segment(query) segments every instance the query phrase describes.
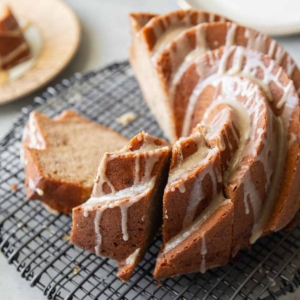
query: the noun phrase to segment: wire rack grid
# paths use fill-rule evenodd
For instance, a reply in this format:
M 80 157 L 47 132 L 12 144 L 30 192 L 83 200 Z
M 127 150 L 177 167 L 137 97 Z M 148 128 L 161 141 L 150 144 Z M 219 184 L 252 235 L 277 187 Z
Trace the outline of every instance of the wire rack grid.
M 24 125 L 27 121 L 29 113 L 34 109 L 53 117 L 65 110 L 71 108 L 94 121 L 108 126 L 129 138 L 143 129 L 149 133 L 163 138 L 163 134 L 142 99 L 141 94 L 128 62 L 111 65 L 103 69 L 83 75 L 78 74 L 54 87 L 50 87 L 41 97 L 35 98 L 34 104 L 23 109 L 12 129 L 0 143 L 0 249 L 10 264 L 14 264 L 21 277 L 25 278 L 31 286 L 37 286 L 48 299 L 225 299 L 258 299 L 271 300 L 289 292 L 294 292 L 300 284 L 300 223 L 292 231 L 273 234 L 260 240 L 248 251 L 241 251 L 238 258 L 223 267 L 210 270 L 203 274 L 190 274 L 164 280 L 159 287 L 152 277 L 152 272 L 161 242 L 160 236 L 153 241 L 144 259 L 137 267 L 129 283 L 124 283 L 116 277 L 115 261 L 103 258 L 79 249 L 70 244 L 69 237 L 72 221 L 69 215 L 51 215 L 36 201 L 27 201 L 25 196 L 24 179 L 24 172 L 19 160 L 19 152 Z M 139 117 L 125 128 L 114 120 L 127 111 L 133 112 Z

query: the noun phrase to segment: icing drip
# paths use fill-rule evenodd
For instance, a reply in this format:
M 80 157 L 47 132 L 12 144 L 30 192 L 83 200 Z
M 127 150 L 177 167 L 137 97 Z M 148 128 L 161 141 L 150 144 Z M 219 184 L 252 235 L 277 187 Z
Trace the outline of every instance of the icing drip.
M 29 118 L 28 125 L 28 130 L 26 127 L 24 131 L 23 139 L 28 138 L 29 140 L 28 147 L 34 149 L 42 150 L 46 148 L 46 144 L 44 139 L 37 126 L 37 122 L 35 118 L 33 113 L 31 113 Z
M 237 26 L 237 24 L 235 23 L 227 23 L 227 30 L 225 42 L 225 46 L 229 46 L 233 45 L 234 41 L 235 41 L 235 37 Z
M 224 199 L 222 193 L 217 195 L 209 205 L 197 219 L 189 226 L 183 229 L 182 231 L 172 238 L 166 243 L 164 248 L 161 254 L 167 253 L 168 252 L 173 249 L 181 243 L 194 232 L 199 229 L 210 216 L 220 207 L 229 203 L 231 203 L 231 199 Z
M 287 74 L 290 79 L 292 75 L 296 66 L 295 62 L 292 59 L 290 55 L 287 55 L 286 66 L 286 68 L 285 69 Z
M 270 44 L 269 49 L 267 55 L 271 58 L 273 58 L 275 50 L 276 44 L 275 40 L 272 40 Z
M 199 204 L 205 197 L 204 193 L 203 192 L 202 183 L 205 177 L 208 175 L 212 182 L 212 193 L 208 196 L 211 198 L 215 198 L 216 195 L 218 190 L 217 191 L 217 186 L 218 176 L 213 164 L 210 164 L 206 166 L 205 171 L 204 170 L 199 174 L 197 176 L 194 181 L 192 190 L 190 195 L 188 204 L 184 220 L 183 221 L 183 228 L 184 228 L 190 225 L 193 221 L 197 208 Z M 209 159 L 205 160 L 209 162 Z
M 205 238 L 205 237 L 203 234 L 201 241 L 201 253 L 200 251 L 201 256 L 201 260 L 200 271 L 201 273 L 205 273 L 206 271 L 206 260 L 207 248 Z
M 181 166 L 181 165 L 183 161 L 183 157 L 182 150 L 180 142 L 182 140 L 177 140 L 173 146 L 174 151 L 173 149 L 173 151 L 177 152 L 177 165 L 180 166 Z
M 244 57 L 244 52 L 245 48 L 241 47 L 238 47 L 234 54 L 232 68 L 227 71 L 229 75 L 235 75 L 239 73 L 241 71 Z
M 135 262 L 137 258 L 140 251 L 140 248 L 137 248 L 132 254 L 127 257 L 126 261 L 126 265 L 133 265 Z
M 277 157 L 277 164 L 272 180 L 267 197 L 263 206 L 262 211 L 258 220 L 255 224 L 253 229 L 251 238 L 250 239 L 250 243 L 253 244 L 256 240 L 262 236 L 264 228 L 268 221 L 271 213 L 274 206 L 274 201 L 278 194 L 280 187 L 280 182 L 281 182 L 284 169 L 284 165 L 286 156 L 287 146 L 284 133 L 284 129 L 282 121 L 280 117 L 276 117 L 277 127 L 278 143 L 277 148 L 278 146 L 278 153 L 281 153 Z
M 277 47 L 274 60 L 275 60 L 276 64 L 280 65 L 285 54 L 285 50 L 282 47 L 278 46 Z
M 248 38 L 247 46 L 246 47 L 250 49 L 254 49 L 259 52 L 264 53 L 266 52 L 266 42 L 267 36 L 261 33 L 256 34 L 258 33 L 255 31 L 250 29 L 246 29 L 245 32 L 245 37 Z
M 297 136 L 295 134 L 291 133 L 290 135 L 290 139 L 289 137 L 287 147 L 289 149 L 297 140 Z
M 135 172 L 134 185 L 137 185 L 139 182 L 139 178 L 140 164 L 139 160 L 140 158 L 138 154 L 135 159 Z
M 207 22 L 214 22 L 215 20 L 215 15 L 213 14 L 209 14 L 209 21 Z
M 102 215 L 103 210 L 102 209 L 98 209 L 96 212 L 96 214 L 94 220 L 94 225 L 95 229 L 96 239 L 95 253 L 99 256 L 101 256 L 101 253 L 100 246 L 102 242 L 102 238 L 100 230 L 100 223 Z M 85 213 L 85 211 L 83 212 Z M 83 215 L 85 216 L 87 215 Z
M 84 210 L 84 216 L 87 216 L 86 212 L 87 212 L 93 208 L 97 205 L 101 204 L 101 206 L 97 208 L 95 217 L 94 222 L 96 238 L 96 242 L 95 251 L 97 255 L 101 255 L 101 248 L 102 238 L 101 234 L 100 229 L 101 218 L 104 211 L 109 208 L 119 207 L 121 210 L 121 214 L 122 218 L 121 220 L 123 239 L 125 242 L 129 238 L 127 230 L 127 211 L 129 207 L 150 193 L 154 186 L 155 181 L 155 177 L 149 181 L 145 183 L 122 190 L 118 191 L 114 194 L 110 194 L 104 195 L 98 198 L 91 197 L 86 203 L 85 202 L 82 206 Z
M 244 190 L 243 188 L 244 195 L 243 199 L 245 208 L 245 214 L 249 214 L 250 211 L 249 202 L 251 205 L 254 217 L 255 222 L 258 218 L 261 208 L 261 198 L 255 185 L 254 184 L 252 177 L 251 179 L 251 174 L 248 166 L 243 166 L 242 169 L 243 170 L 245 175 L 243 177 L 243 184 Z
M 199 131 L 192 135 L 194 140 L 197 145 L 198 150 L 193 154 L 188 157 L 178 166 L 170 171 L 169 173 L 167 189 L 171 189 L 173 186 L 177 185 L 178 181 L 181 182 L 179 181 L 185 180 L 185 178 L 190 172 L 192 170 L 197 167 L 197 163 L 201 161 L 203 159 L 207 157 L 208 153 L 208 149 L 205 144 L 203 137 Z M 183 139 L 179 139 L 179 143 L 181 140 Z
M 287 100 L 287 97 L 290 93 L 293 86 L 293 82 L 291 81 L 290 80 L 288 84 L 285 88 L 284 86 L 283 92 L 284 91 L 282 96 L 280 100 L 277 102 L 276 107 L 277 109 L 281 109 L 285 104 Z
M 100 196 L 105 195 L 103 188 L 103 186 L 105 183 L 110 187 L 112 195 L 113 194 L 117 193 L 116 192 L 115 188 L 111 182 L 109 180 L 106 175 L 106 173 L 107 163 L 112 159 L 109 155 L 109 153 L 105 153 L 102 158 L 98 171 L 98 174 L 96 179 L 96 183 L 93 190 L 93 194 L 98 195 Z
M 43 196 L 44 194 L 43 190 L 42 190 L 38 188 L 37 188 L 35 184 L 31 178 L 29 178 L 28 181 L 28 185 L 29 189 L 30 189 L 35 192 L 40 196 Z

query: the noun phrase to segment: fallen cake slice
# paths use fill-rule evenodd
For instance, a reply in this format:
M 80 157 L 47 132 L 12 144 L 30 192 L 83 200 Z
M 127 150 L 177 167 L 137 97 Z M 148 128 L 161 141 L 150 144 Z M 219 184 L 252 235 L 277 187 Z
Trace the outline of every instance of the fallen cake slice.
M 22 29 L 19 27 L 18 23 L 9 7 L 0 3 L 0 69 L 6 70 L 22 62 L 30 57 L 30 48 L 23 35 Z
M 123 281 L 129 280 L 134 268 L 143 257 L 148 245 L 160 227 L 162 218 L 161 213 L 163 190 L 166 184 L 171 152 L 170 144 L 142 132 L 133 138 L 126 147 L 116 152 L 105 153 L 102 157 L 91 198 L 85 203 L 73 209 L 73 224 L 71 238 L 72 243 L 86 250 L 117 260 L 120 269 L 118 275 Z
M 34 111 L 30 115 L 29 120 L 25 128 L 24 132 L 21 152 L 26 175 L 26 192 L 28 200 L 39 199 L 54 212 L 70 213 L 73 207 L 78 206 L 89 198 L 93 185 L 93 181 L 97 172 L 97 166 L 102 155 L 107 151 L 113 151 L 125 145 L 128 140 L 119 134 L 110 129 L 100 125 L 96 124 L 72 111 L 68 110 L 53 120 L 44 115 Z

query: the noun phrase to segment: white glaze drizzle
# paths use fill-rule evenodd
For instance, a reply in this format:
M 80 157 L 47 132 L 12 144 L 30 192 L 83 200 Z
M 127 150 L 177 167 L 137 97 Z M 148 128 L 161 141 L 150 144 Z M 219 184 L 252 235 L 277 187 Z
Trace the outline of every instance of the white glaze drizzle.
M 261 212 L 258 220 L 254 225 L 251 238 L 250 239 L 250 243 L 252 244 L 259 238 L 260 238 L 267 223 L 269 219 L 271 213 L 274 206 L 274 200 L 277 196 L 280 188 L 280 184 L 282 177 L 284 169 L 284 165 L 286 156 L 287 146 L 285 138 L 284 130 L 281 118 L 276 116 L 277 128 L 278 144 L 277 144 L 279 156 L 278 154 L 277 159 L 277 163 L 271 184 L 266 198 Z
M 187 238 L 194 232 L 199 229 L 210 216 L 220 207 L 229 203 L 231 203 L 231 199 L 224 199 L 223 195 L 222 194 L 218 194 L 198 218 L 189 226 L 183 229 L 182 231 L 172 238 L 166 243 L 164 248 L 161 254 L 164 254 L 168 252 L 172 249 L 173 249 L 181 243 Z
M 227 31 L 225 41 L 225 46 L 229 46 L 233 45 L 234 41 L 235 41 L 235 37 L 236 33 L 237 25 L 236 23 L 227 23 Z
M 293 144 L 297 141 L 297 137 L 296 134 L 292 133 L 290 133 L 290 138 L 289 136 L 287 147 L 288 149 L 292 147 Z
M 46 148 L 46 144 L 44 139 L 38 127 L 37 121 L 34 115 L 34 113 L 31 113 L 29 117 L 28 125 L 27 129 L 25 126 L 23 137 L 23 140 L 27 138 L 28 138 L 29 142 L 28 143 L 28 147 L 34 149 L 43 150 Z
M 275 50 L 276 45 L 276 41 L 275 40 L 271 40 L 269 47 L 269 49 L 267 55 L 271 58 L 273 58 Z
M 246 47 L 250 49 L 254 49 L 259 52 L 264 53 L 266 52 L 266 42 L 267 36 L 261 33 L 256 33 L 258 32 L 247 28 L 245 31 L 245 37 L 248 39 Z
M 205 194 L 203 192 L 202 182 L 207 175 L 212 180 L 212 193 L 208 196 L 213 199 L 216 195 L 218 191 L 217 186 L 218 180 L 221 178 L 217 174 L 216 170 L 212 162 L 209 162 L 211 157 L 217 152 L 213 151 L 205 161 L 205 169 L 199 174 L 195 177 L 192 190 L 190 195 L 186 212 L 183 222 L 183 228 L 189 226 L 193 221 L 198 206 L 201 201 L 205 198 Z M 203 165 L 199 161 L 199 166 Z
M 169 172 L 168 183 L 166 187 L 167 190 L 172 188 L 174 186 L 186 176 L 190 173 L 190 171 L 197 167 L 198 165 L 197 163 L 206 158 L 209 152 L 208 148 L 205 144 L 205 142 L 201 133 L 197 132 L 191 136 L 197 145 L 198 149 L 195 153 L 191 155 L 184 160 L 178 165 Z M 177 143 L 181 143 L 184 139 L 182 138 L 180 139 L 179 139 Z
M 276 50 L 275 55 L 274 62 L 275 60 L 276 64 L 280 65 L 284 56 L 286 52 L 285 51 L 282 47 L 278 45 Z
M 201 260 L 200 271 L 201 273 L 205 273 L 206 271 L 206 260 L 207 248 L 205 239 L 205 235 L 203 235 L 201 239 L 201 250 L 200 252 L 201 256 Z
M 30 189 L 38 194 L 39 196 L 43 196 L 44 194 L 43 190 L 39 188 L 37 188 L 35 184 L 31 178 L 29 178 L 28 181 L 28 185 L 29 189 Z
M 126 261 L 126 265 L 133 265 L 135 262 L 139 254 L 140 250 L 140 248 L 137 248 L 132 254 L 127 257 Z
M 293 60 L 290 55 L 287 55 L 286 62 L 286 67 L 285 69 L 287 74 L 290 79 L 296 67 L 296 65 L 294 61 Z

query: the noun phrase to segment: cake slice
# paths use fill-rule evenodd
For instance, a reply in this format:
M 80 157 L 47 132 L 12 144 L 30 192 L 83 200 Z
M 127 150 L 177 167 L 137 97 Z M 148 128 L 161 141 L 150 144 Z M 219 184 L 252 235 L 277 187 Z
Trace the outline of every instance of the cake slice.
M 110 129 L 100 125 L 96 124 L 72 111 L 69 109 L 53 120 L 44 115 L 34 111 L 30 115 L 29 120 L 25 127 L 22 144 L 22 157 L 24 165 L 26 177 L 25 181 L 27 198 L 30 200 L 37 199 L 50 208 L 52 212 L 70 213 L 73 207 L 78 206 L 89 198 L 93 185 L 93 181 L 97 172 L 97 166 L 102 155 L 107 151 L 113 151 L 125 145 L 128 140 L 119 134 Z
M 91 198 L 85 203 L 73 209 L 73 224 L 71 238 L 71 242 L 81 248 L 117 260 L 119 268 L 118 276 L 124 281 L 129 280 L 134 268 L 143 257 L 147 247 L 160 227 L 162 218 L 161 211 L 163 190 L 167 180 L 171 151 L 170 145 L 164 141 L 142 132 L 130 140 L 129 144 L 120 151 L 105 153 L 102 158 Z
M 222 189 L 223 181 L 221 159 L 221 153 L 218 147 L 209 147 L 202 132 L 206 129 L 199 125 L 193 131 L 189 137 L 180 139 L 173 145 L 171 165 L 167 184 L 164 192 L 163 205 L 163 244 L 157 259 L 153 278 L 159 280 L 177 275 L 195 272 L 204 272 L 208 269 L 226 264 L 230 257 L 231 250 L 233 215 L 234 208 L 231 200 L 224 197 Z M 219 131 L 223 130 L 226 126 L 220 126 Z
M 9 7 L 3 4 L 0 7 L 0 69 L 6 70 L 24 61 L 30 57 L 30 48 L 23 35 L 22 29 L 19 27 L 18 23 Z

